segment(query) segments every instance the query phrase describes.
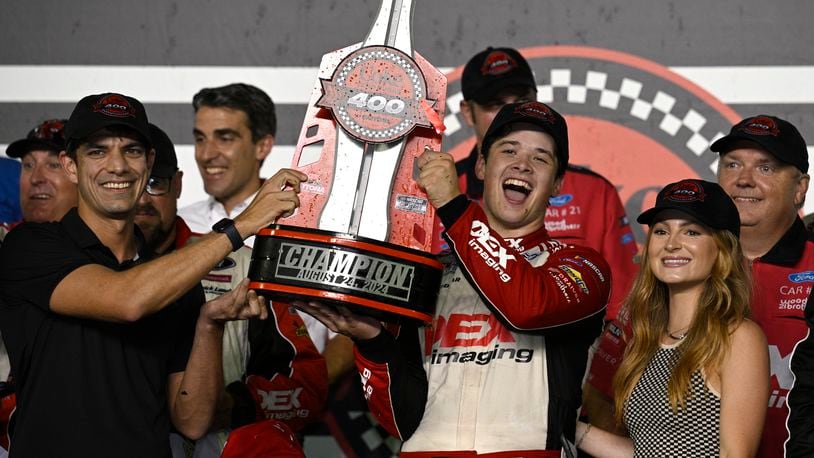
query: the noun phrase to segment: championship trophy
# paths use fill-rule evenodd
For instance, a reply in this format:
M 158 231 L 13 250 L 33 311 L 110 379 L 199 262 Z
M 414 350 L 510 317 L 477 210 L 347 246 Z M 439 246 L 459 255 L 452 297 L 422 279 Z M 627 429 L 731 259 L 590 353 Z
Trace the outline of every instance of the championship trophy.
M 432 246 L 435 210 L 415 181 L 418 175 L 416 160 L 426 148 L 440 151 L 447 78 L 412 48 L 411 26 L 412 0 L 383 0 L 374 24 L 364 41 L 324 55 L 291 165 L 309 176 L 308 183 L 301 183 L 300 208 L 281 225 L 274 225 L 257 232 L 249 274 L 250 288 L 275 300 L 310 300 L 347 305 L 355 311 L 388 321 L 411 320 L 431 322 L 443 267 L 429 252 Z

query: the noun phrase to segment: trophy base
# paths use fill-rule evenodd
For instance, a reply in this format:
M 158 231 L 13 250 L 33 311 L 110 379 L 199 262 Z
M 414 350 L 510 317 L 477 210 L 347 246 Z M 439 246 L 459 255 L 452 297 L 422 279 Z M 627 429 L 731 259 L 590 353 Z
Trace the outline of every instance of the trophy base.
M 431 323 L 444 266 L 428 253 L 383 242 L 347 234 L 289 226 L 275 225 L 259 231 L 255 238 L 249 274 L 250 288 L 269 298 L 287 301 L 298 300 L 312 300 L 349 307 L 355 312 L 376 317 L 382 321 L 397 322 L 405 319 Z

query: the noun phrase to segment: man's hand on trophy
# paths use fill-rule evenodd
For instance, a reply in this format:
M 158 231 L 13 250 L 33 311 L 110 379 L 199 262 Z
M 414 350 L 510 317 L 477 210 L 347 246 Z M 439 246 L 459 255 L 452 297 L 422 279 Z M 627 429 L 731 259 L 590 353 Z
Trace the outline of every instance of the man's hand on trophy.
M 426 147 L 422 155 L 416 159 L 420 174 L 417 181 L 418 185 L 426 192 L 430 201 L 435 208 L 441 207 L 461 194 L 458 181 L 454 158 L 450 154 L 442 152 L 434 151 Z
M 379 335 L 382 330 L 381 322 L 375 318 L 364 315 L 354 313 L 344 306 L 335 306 L 315 301 L 293 301 L 292 305 L 296 308 L 312 316 L 321 322 L 329 329 L 337 333 L 342 334 L 357 340 L 366 340 L 371 339 Z
M 239 215 L 235 219 L 235 225 L 244 239 L 253 235 L 260 229 L 276 222 L 278 218 L 284 218 L 292 215 L 300 203 L 297 195 L 300 191 L 300 184 L 308 179 L 307 175 L 299 171 L 291 169 L 281 169 L 273 176 L 265 181 L 248 207 Z

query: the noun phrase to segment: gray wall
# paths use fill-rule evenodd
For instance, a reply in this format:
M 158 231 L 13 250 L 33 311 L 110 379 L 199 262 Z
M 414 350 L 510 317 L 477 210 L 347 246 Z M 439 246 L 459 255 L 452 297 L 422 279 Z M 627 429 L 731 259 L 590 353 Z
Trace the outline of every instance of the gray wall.
M 318 66 L 322 53 L 362 40 L 379 5 L 375 0 L 196 1 L 50 0 L 1 0 L 0 5 L 0 65 L 208 65 L 231 66 Z M 588 45 L 627 52 L 669 66 L 741 66 L 812 65 L 814 2 L 803 0 L 765 2 L 757 0 L 712 2 L 633 0 L 598 1 L 484 0 L 415 0 L 414 47 L 438 67 L 455 67 L 489 44 L 510 45 L 519 48 L 544 45 Z M 70 105 L 0 103 L 0 144 L 8 144 L 48 114 L 69 115 Z M 783 114 L 802 127 L 804 136 L 814 140 L 814 124 L 811 106 L 764 104 L 734 107 L 743 114 L 767 111 Z M 155 116 L 177 142 L 190 143 L 189 111 L 156 106 Z M 305 108 L 297 105 L 281 123 L 282 142 L 294 142 Z

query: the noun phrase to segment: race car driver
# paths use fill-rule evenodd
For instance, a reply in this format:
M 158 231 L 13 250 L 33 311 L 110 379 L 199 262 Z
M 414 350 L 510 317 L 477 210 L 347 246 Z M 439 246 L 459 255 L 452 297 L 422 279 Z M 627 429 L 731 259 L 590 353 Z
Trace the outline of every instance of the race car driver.
M 558 191 L 568 159 L 567 125 L 561 115 L 543 103 L 529 102 L 504 105 L 490 126 L 483 139 L 484 159 L 477 171 L 485 186 L 483 207 L 467 199 L 459 189 L 453 157 L 443 152 L 426 151 L 418 160 L 419 181 L 444 223 L 451 252 L 444 259 L 446 266 L 432 326 L 421 329 L 404 324 L 398 329 L 384 329 L 379 321 L 344 307 L 311 302 L 294 304 L 322 321 L 331 329 L 355 339 L 355 358 L 371 411 L 392 436 L 405 440 L 401 456 L 472 456 L 500 452 L 529 457 L 559 457 L 564 439 L 572 442 L 588 348 L 601 331 L 604 307 L 609 295 L 610 273 L 606 262 L 592 249 L 562 244 L 550 238 L 543 224 L 549 197 Z

